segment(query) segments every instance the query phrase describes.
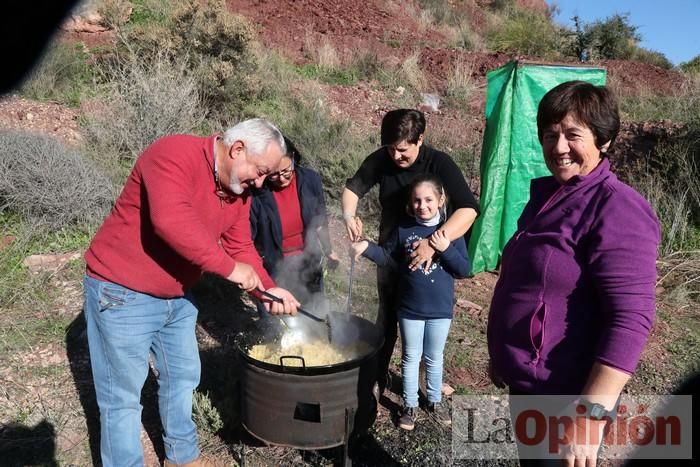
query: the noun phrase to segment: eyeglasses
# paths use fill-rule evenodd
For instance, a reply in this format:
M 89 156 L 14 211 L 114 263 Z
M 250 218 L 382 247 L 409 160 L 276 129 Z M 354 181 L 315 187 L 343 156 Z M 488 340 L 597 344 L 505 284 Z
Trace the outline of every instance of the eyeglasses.
M 293 159 L 292 162 L 290 166 L 280 171 L 272 173 L 268 175 L 268 178 L 272 180 L 277 180 L 282 177 L 286 179 L 292 178 L 291 177 L 294 172 L 295 168 L 295 165 Z

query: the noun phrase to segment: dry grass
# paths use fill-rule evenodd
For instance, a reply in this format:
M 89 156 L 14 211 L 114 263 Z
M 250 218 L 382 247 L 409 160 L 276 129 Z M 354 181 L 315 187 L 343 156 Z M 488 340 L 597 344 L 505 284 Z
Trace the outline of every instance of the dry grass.
M 205 111 L 198 89 L 197 79 L 192 72 L 187 70 L 184 63 L 174 64 L 169 57 L 161 54 L 154 57 L 152 61 L 142 61 L 137 56 L 127 56 L 114 63 L 108 71 L 109 92 L 102 108 L 89 114 L 85 121 L 85 128 L 88 136 L 87 140 L 94 148 L 94 152 L 104 159 L 112 156 L 122 161 L 133 162 L 144 149 L 156 139 L 167 134 L 191 132 L 204 122 Z
M 20 216 L 37 227 L 60 228 L 75 225 L 90 225 L 100 221 L 111 207 L 117 190 L 108 177 L 90 161 L 74 149 L 65 147 L 59 142 L 47 136 L 15 132 L 0 132 L 0 212 L 11 212 Z
M 474 67 L 473 63 L 460 56 L 455 63 L 447 82 L 446 99 L 451 106 L 457 108 L 465 108 L 469 106 L 469 103 L 474 94 L 478 89 L 477 83 L 473 77 L 473 71 Z
M 338 68 L 341 64 L 341 61 L 337 51 L 329 41 L 325 39 L 319 43 L 317 38 L 310 32 L 305 35 L 303 48 L 303 52 L 306 57 L 323 69 L 329 70 Z
M 428 85 L 428 81 L 420 67 L 419 63 L 420 55 L 419 51 L 414 51 L 411 55 L 406 58 L 400 66 L 398 71 L 399 79 L 410 88 L 418 92 L 425 90 Z

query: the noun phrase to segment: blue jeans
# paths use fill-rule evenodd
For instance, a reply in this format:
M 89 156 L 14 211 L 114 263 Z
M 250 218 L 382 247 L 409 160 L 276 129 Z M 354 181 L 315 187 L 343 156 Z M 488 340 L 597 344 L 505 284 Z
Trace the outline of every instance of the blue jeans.
M 199 383 L 200 363 L 195 331 L 197 309 L 189 298 L 161 299 L 134 291 L 118 285 L 84 276 L 85 310 L 90 356 L 97 401 L 100 411 L 101 439 L 101 456 L 104 467 L 119 466 L 142 466 L 144 462 L 140 437 L 142 407 L 140 403 L 141 392 L 149 370 L 149 353 L 153 356 L 154 365 L 157 371 L 159 411 L 164 432 L 163 436 L 166 458 L 176 463 L 189 463 L 199 456 L 196 427 L 192 420 L 192 393 Z
M 420 320 L 399 318 L 399 325 L 402 342 L 402 364 L 403 398 L 406 407 L 418 407 L 419 369 L 421 356 L 424 355 L 426 367 L 427 385 L 427 397 L 429 402 L 440 402 L 442 397 L 443 353 L 452 319 L 434 319 Z

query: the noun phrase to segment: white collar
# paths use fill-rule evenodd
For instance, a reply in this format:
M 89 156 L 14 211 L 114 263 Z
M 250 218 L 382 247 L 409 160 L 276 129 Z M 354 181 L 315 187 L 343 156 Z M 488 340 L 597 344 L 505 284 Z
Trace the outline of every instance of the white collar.
M 439 209 L 438 211 L 434 217 L 430 219 L 426 220 L 424 220 L 415 215 L 415 218 L 416 222 L 421 225 L 430 227 L 438 225 L 441 219 L 441 215 Z

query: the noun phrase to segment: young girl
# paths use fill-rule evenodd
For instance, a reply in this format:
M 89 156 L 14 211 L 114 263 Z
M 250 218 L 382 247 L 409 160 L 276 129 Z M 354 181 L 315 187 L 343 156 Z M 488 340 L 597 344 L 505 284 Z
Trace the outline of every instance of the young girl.
M 410 431 L 415 427 L 416 411 L 418 406 L 419 364 L 423 353 L 426 362 L 428 409 L 444 424 L 451 424 L 449 412 L 441 403 L 443 364 L 443 353 L 453 314 L 454 296 L 454 278 L 465 278 L 471 268 L 463 237 L 451 243 L 440 228 L 445 218 L 444 209 L 446 198 L 441 181 L 432 174 L 419 174 L 411 184 L 408 210 L 412 217 L 404 219 L 383 247 L 364 240 L 352 244 L 354 257 L 364 256 L 381 266 L 394 265 L 397 271 L 400 302 L 398 306 L 399 325 L 402 343 L 402 370 L 404 409 L 399 419 L 399 427 Z M 437 251 L 437 258 L 427 271 L 421 268 L 411 271 L 409 267 L 409 258 L 414 242 L 428 237 L 431 246 Z

